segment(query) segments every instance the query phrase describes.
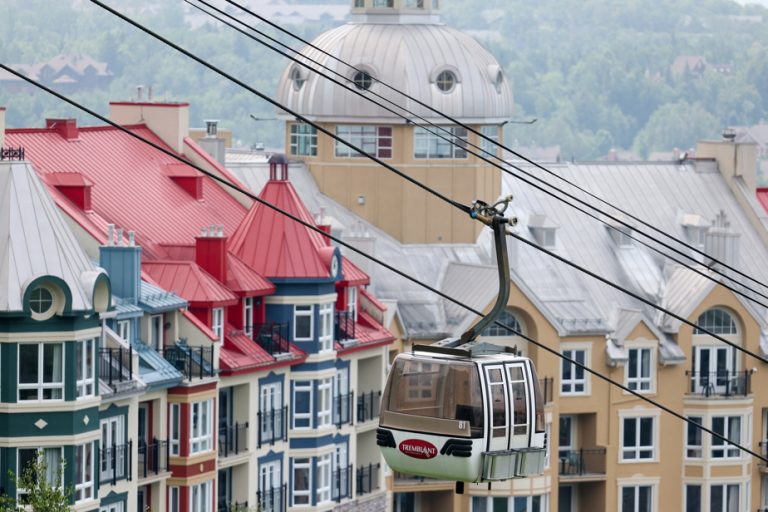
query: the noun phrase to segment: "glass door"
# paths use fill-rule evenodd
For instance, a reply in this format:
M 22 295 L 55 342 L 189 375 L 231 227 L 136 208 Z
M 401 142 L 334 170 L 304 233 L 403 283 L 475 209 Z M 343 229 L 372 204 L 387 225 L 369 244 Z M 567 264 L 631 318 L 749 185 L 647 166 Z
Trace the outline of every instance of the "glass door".
M 490 451 L 505 450 L 509 449 L 509 413 L 507 405 L 509 401 L 507 393 L 507 388 L 504 370 L 503 366 L 498 365 L 484 367 L 485 374 L 488 387 L 488 395 L 491 412 L 490 435 Z

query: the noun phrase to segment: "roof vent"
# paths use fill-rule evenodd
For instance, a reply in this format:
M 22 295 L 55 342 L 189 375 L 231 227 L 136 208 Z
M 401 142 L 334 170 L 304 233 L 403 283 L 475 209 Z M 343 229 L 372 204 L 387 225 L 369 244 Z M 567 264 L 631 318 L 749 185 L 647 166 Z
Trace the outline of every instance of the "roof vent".
M 681 223 L 683 227 L 689 244 L 701 250 L 704 250 L 705 244 L 705 237 L 709 227 L 709 222 L 708 224 L 702 215 L 688 213 L 687 214 L 683 214 Z
M 46 128 L 55 132 L 67 140 L 75 140 L 79 138 L 79 132 L 76 121 L 75 119 L 70 118 L 66 119 L 46 119 Z
M 705 252 L 710 258 L 710 265 L 719 262 L 729 266 L 734 266 L 738 264 L 739 234 L 730 230 L 730 223 L 727 219 L 725 212 L 722 209 L 718 214 L 704 237 Z
M 548 249 L 554 249 L 556 246 L 556 231 L 558 227 L 551 220 L 547 219 L 546 215 L 540 214 L 532 214 L 529 219 L 528 226 L 537 243 L 541 246 Z
M 198 200 L 203 198 L 202 174 L 186 164 L 176 163 L 163 164 L 163 170 L 167 176 L 192 197 Z

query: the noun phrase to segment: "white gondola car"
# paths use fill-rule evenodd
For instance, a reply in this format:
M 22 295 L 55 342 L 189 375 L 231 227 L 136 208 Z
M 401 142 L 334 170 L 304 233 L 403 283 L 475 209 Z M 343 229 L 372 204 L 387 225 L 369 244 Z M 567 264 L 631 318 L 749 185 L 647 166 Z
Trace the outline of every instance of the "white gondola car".
M 396 472 L 461 482 L 489 482 L 540 475 L 543 471 L 546 448 L 543 402 L 535 369 L 530 359 L 518 356 L 504 348 L 485 343 L 468 343 L 455 348 L 448 348 L 452 343 L 443 342 L 430 346 L 414 347 L 414 352 L 399 354 L 393 363 L 382 399 L 377 441 L 387 463 Z

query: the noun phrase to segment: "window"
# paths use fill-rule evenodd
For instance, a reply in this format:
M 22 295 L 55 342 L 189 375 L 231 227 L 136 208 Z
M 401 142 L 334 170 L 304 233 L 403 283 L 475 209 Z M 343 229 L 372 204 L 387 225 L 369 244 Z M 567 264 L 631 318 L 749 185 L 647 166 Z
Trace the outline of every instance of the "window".
M 313 312 L 313 305 L 294 305 L 294 340 L 299 341 L 305 341 L 313 339 L 313 324 L 312 320 Z
M 389 7 L 389 8 L 393 7 L 393 1 L 395 0 L 373 0 L 373 7 Z
M 293 411 L 292 420 L 293 428 L 311 428 L 312 396 L 312 381 L 296 381 L 293 386 Z
M 77 341 L 76 357 L 77 355 L 76 368 L 77 381 L 76 379 L 77 394 L 77 398 L 93 396 L 94 392 L 95 354 L 96 339 Z
M 190 413 L 191 417 L 190 428 L 190 454 L 195 454 L 213 449 L 213 399 L 203 401 L 190 403 Z
M 127 477 L 125 462 L 128 456 L 125 441 L 125 418 L 122 414 L 104 419 L 100 421 L 101 431 L 100 472 L 100 481 L 103 483 L 109 480 Z
M 224 308 L 212 308 L 212 330 L 219 340 L 223 340 L 224 326 Z
M 740 512 L 740 485 L 736 484 L 726 484 L 722 485 L 710 485 L 710 512 Z
M 451 92 L 454 88 L 457 82 L 456 77 L 454 73 L 448 70 L 444 70 L 439 73 L 435 81 L 437 88 L 442 92 L 447 93 Z
M 305 80 L 304 76 L 302 75 L 302 71 L 298 67 L 294 67 L 291 71 L 290 76 L 295 91 L 299 91 L 303 87 Z
M 37 287 L 30 293 L 29 303 L 31 311 L 39 315 L 44 315 L 49 312 L 53 305 L 53 296 L 50 290 L 44 287 Z
M 535 495 L 531 496 L 499 497 L 472 496 L 471 501 L 471 512 L 548 512 L 549 508 L 548 503 L 548 495 Z
M 737 330 L 736 325 L 731 315 L 723 309 L 714 308 L 706 311 L 696 321 L 697 328 L 694 329 L 694 334 L 708 334 L 700 329 L 704 329 L 714 334 L 723 335 L 732 335 L 737 334 Z
M 621 461 L 648 460 L 652 459 L 654 455 L 653 439 L 654 417 L 633 417 L 631 418 L 624 418 L 622 422 L 623 431 Z
M 331 472 L 332 454 L 326 454 L 317 458 L 317 500 L 318 504 L 330 501 L 331 499 Z
M 587 393 L 586 376 L 584 368 L 565 360 L 561 360 L 561 394 L 565 395 L 572 394 L 583 394 Z M 583 349 L 571 349 L 569 350 L 563 350 L 563 355 L 568 358 L 582 365 L 586 365 L 587 355 L 587 350 Z
M 405 0 L 405 7 L 408 8 L 412 8 L 423 9 L 424 5 L 423 4 L 423 0 Z
M 686 427 L 686 458 L 698 459 L 702 457 L 703 451 L 703 441 L 702 430 L 695 425 L 690 423 L 688 423 Z M 689 420 L 694 423 L 699 425 L 703 425 L 703 417 L 688 417 Z
M 317 131 L 315 127 L 304 123 L 299 123 L 290 125 L 290 154 L 301 156 L 317 156 Z
M 724 346 L 695 346 L 693 359 L 694 371 L 692 376 L 693 391 L 708 396 L 714 394 L 729 394 L 738 391 L 739 381 L 734 371 L 736 364 L 736 352 L 732 347 Z
M 498 156 L 499 147 L 498 149 L 499 135 L 499 126 L 495 125 L 484 125 L 480 127 L 480 134 L 485 137 L 481 137 L 480 144 L 481 149 L 484 151 L 483 156 L 491 155 Z
M 181 407 L 180 403 L 169 403 L 169 443 L 170 455 L 176 456 L 180 455 L 180 439 Z
M 311 458 L 295 458 L 292 464 L 292 492 L 291 494 L 294 506 L 301 505 L 310 505 L 311 482 L 312 476 Z
M 265 512 L 277 512 L 283 510 L 282 503 L 282 485 L 281 466 L 279 461 L 273 461 L 259 465 L 259 490 L 257 506 L 257 510 Z
M 156 350 L 162 349 L 164 345 L 163 336 L 164 333 L 163 316 L 162 314 L 159 315 L 152 315 L 150 318 L 149 345 Z
M 629 486 L 621 488 L 621 512 L 652 512 L 652 486 Z
M 630 348 L 626 372 L 627 372 L 627 385 L 629 389 L 642 392 L 645 391 L 651 391 L 652 375 L 651 377 L 652 359 L 652 348 Z
M 359 8 L 365 7 L 364 6 L 364 0 L 355 0 L 355 2 L 354 7 Z
M 462 127 L 452 126 L 445 127 L 433 127 L 429 130 L 418 126 L 414 130 L 414 138 L 415 158 L 449 159 L 467 158 L 467 153 L 466 149 L 467 141 L 467 129 Z
M 244 334 L 250 338 L 252 338 L 253 330 L 253 321 L 254 299 L 253 297 L 245 297 L 243 303 L 243 330 Z
M 168 488 L 168 512 L 180 512 L 180 492 L 179 487 L 173 486 Z
M 281 384 L 277 383 L 266 384 L 261 386 L 260 395 L 261 440 L 268 441 L 282 437 L 283 432 Z
M 392 128 L 387 126 L 353 125 L 337 125 L 335 134 L 370 155 L 376 156 L 378 158 L 392 158 Z M 359 157 L 363 157 L 364 155 L 354 150 L 342 142 L 336 140 L 335 151 L 336 157 L 344 158 Z
M 326 378 L 320 380 L 318 384 L 318 409 L 317 426 L 319 427 L 331 425 L 332 402 L 332 390 L 333 378 Z
M 545 423 L 545 431 L 546 447 L 545 456 L 544 469 L 548 469 L 550 467 L 551 453 L 551 446 L 552 442 L 551 441 L 551 423 Z
M 190 489 L 190 506 L 189 508 L 191 512 L 212 512 L 212 481 L 207 481 L 196 485 L 192 485 Z
M 18 401 L 62 400 L 64 386 L 63 373 L 64 357 L 63 359 L 64 345 L 60 343 L 42 343 L 38 344 L 18 344 L 19 353 L 18 360 Z
M 131 320 L 118 320 L 117 323 L 117 332 L 120 337 L 128 342 L 132 342 L 131 331 Z
M 103 506 L 99 510 L 99 512 L 125 512 L 125 504 L 123 501 Z
M 347 302 L 347 310 L 351 315 L 353 320 L 356 322 L 358 317 L 357 315 L 358 307 L 358 287 L 350 287 L 346 290 L 348 291 Z
M 702 512 L 701 486 L 700 485 L 685 485 L 685 512 Z
M 94 462 L 93 443 L 86 443 L 84 444 L 75 446 L 75 501 L 78 502 L 86 500 L 93 499 L 93 489 L 94 483 L 93 472 Z
M 19 448 L 17 451 L 17 462 L 16 471 L 19 475 L 26 471 L 29 466 L 34 463 L 36 457 L 40 458 L 45 466 L 45 479 L 47 483 L 54 486 L 58 484 L 63 485 L 62 460 L 62 448 L 58 447 L 48 447 L 44 448 Z M 23 503 L 27 493 L 26 489 L 17 488 L 17 498 Z
M 325 351 L 332 350 L 333 346 L 333 311 L 334 303 L 327 303 L 319 306 L 320 334 L 319 340 L 320 344 L 320 350 Z
M 505 310 L 497 319 L 498 322 L 512 329 L 510 330 L 495 323 L 492 324 L 483 331 L 482 336 L 492 336 L 497 337 L 512 336 L 516 336 L 523 333 L 523 329 L 521 323 L 513 313 L 507 310 Z
M 558 442 L 559 450 L 558 458 L 562 460 L 569 460 L 571 452 L 574 450 L 575 428 L 575 420 L 573 416 L 567 415 L 561 415 L 559 419 L 559 438 Z
M 724 437 L 734 443 L 741 444 L 741 416 L 714 416 L 712 419 L 712 431 Z M 722 439 L 711 435 L 711 458 L 739 458 L 741 454 L 739 449 L 733 446 Z
M 348 466 L 348 453 L 347 444 L 343 443 L 336 446 L 333 458 L 333 475 L 332 479 L 334 488 L 332 494 L 333 499 L 349 497 L 350 487 L 349 485 L 351 476 Z

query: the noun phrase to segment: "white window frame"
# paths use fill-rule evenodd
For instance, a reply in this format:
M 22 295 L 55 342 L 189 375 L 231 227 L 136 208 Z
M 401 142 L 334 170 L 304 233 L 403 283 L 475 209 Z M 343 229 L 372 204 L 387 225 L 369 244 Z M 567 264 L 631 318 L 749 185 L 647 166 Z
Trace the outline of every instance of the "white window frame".
M 359 148 L 365 152 L 380 159 L 390 159 L 393 155 L 393 126 L 362 125 L 345 125 L 336 125 L 336 135 L 342 139 Z M 365 156 L 351 148 L 346 144 L 337 140 L 335 143 L 335 158 L 357 158 Z M 389 135 L 385 134 L 388 129 Z
M 164 336 L 164 319 L 162 313 L 157 315 L 151 315 L 149 318 L 148 338 L 150 347 L 159 350 L 163 348 L 164 342 L 163 338 Z M 155 329 L 157 326 L 157 336 L 155 336 Z
M 450 125 L 443 126 L 432 126 L 429 130 L 422 127 L 415 127 L 413 132 L 414 154 L 414 159 L 418 160 L 425 159 L 466 159 L 468 154 L 467 149 L 468 131 L 465 127 Z
M 697 488 L 699 493 L 699 508 L 691 509 L 695 512 L 701 512 L 704 501 L 704 485 L 699 482 L 684 482 L 683 489 L 683 511 L 688 512 L 689 503 L 688 502 L 688 489 Z
M 719 433 L 728 439 L 732 439 L 736 444 L 741 444 L 745 436 L 743 435 L 745 422 L 743 415 L 733 414 L 711 415 L 710 425 L 713 432 Z M 742 454 L 740 449 L 714 436 L 710 435 L 710 455 L 711 459 L 722 460 L 733 460 L 742 458 Z M 737 439 L 733 439 L 733 435 L 731 431 L 731 420 L 738 419 L 738 434 Z M 715 419 L 723 419 L 723 428 L 722 432 L 718 432 L 715 428 Z
M 282 464 L 280 460 L 274 460 L 259 465 L 259 488 L 263 496 L 271 495 L 275 489 L 276 499 L 272 502 L 261 503 L 256 505 L 262 505 L 263 512 L 274 512 L 282 510 L 282 500 L 285 499 L 280 491 L 282 488 Z
M 632 346 L 628 348 L 628 358 L 625 369 L 625 383 L 628 388 L 639 393 L 653 393 L 655 390 L 655 350 L 649 346 Z M 648 361 L 647 376 L 643 371 L 642 357 L 643 353 L 648 353 Z M 633 363 L 632 353 L 638 354 Z M 634 365 L 635 377 L 630 376 Z
M 100 470 L 100 481 L 106 481 L 111 479 L 118 474 L 125 462 L 126 453 L 125 449 L 118 449 L 125 444 L 125 415 L 118 415 L 105 418 L 100 421 L 101 431 Z M 113 457 L 109 455 L 105 456 L 105 450 L 115 449 L 118 450 Z M 122 476 L 127 478 L 127 473 Z
M 219 340 L 223 342 L 224 326 L 224 307 L 218 307 L 216 308 L 212 308 L 212 330 Z
M 712 495 L 712 490 L 717 487 L 721 487 L 723 492 L 722 496 L 724 501 L 719 509 L 722 512 L 740 512 L 743 510 L 750 510 L 747 508 L 740 508 L 742 501 L 742 487 L 740 483 L 736 482 L 726 482 L 722 483 L 713 483 L 708 486 L 710 509 L 715 510 L 712 507 L 716 505 L 714 502 Z M 738 501 L 734 507 L 728 507 L 728 499 L 729 491 L 731 487 L 736 487 L 736 496 Z
M 61 464 L 64 459 L 63 447 L 47 447 L 20 447 L 16 451 L 16 474 L 19 475 L 25 470 L 21 467 L 20 456 L 20 452 L 23 450 L 35 450 L 37 454 L 37 457 L 45 457 L 45 452 L 49 450 L 58 450 L 59 454 L 59 467 L 53 469 L 49 467 L 47 468 L 48 474 L 57 474 L 61 468 Z M 26 489 L 17 487 L 16 492 L 16 497 L 17 501 L 22 501 L 27 493 Z M 59 486 L 63 488 L 64 482 L 64 475 L 62 470 L 60 478 Z M 56 483 L 47 478 L 46 479 L 50 485 L 55 485 Z M 51 471 L 55 471 L 55 473 L 51 473 Z
M 294 506 L 307 506 L 311 505 L 311 497 L 313 477 L 312 459 L 307 457 L 297 458 L 292 459 L 291 470 L 291 504 Z M 307 471 L 307 476 L 306 481 L 307 485 L 307 489 L 296 489 L 297 480 L 296 475 L 298 471 Z
M 620 419 L 620 436 L 619 463 L 646 463 L 656 461 L 657 454 L 656 447 L 658 416 L 657 414 L 634 414 L 630 415 L 623 415 Z M 631 445 L 624 445 L 624 434 L 626 422 L 635 422 L 635 444 Z M 651 420 L 650 429 L 650 445 L 640 445 L 642 435 L 641 428 L 644 420 Z M 644 457 L 641 455 L 646 452 L 650 452 L 650 456 Z
M 327 378 L 319 379 L 318 382 L 317 392 L 318 396 L 317 427 L 324 427 L 332 424 L 333 400 L 333 380 L 332 376 Z
M 189 508 L 190 512 L 212 512 L 213 500 L 212 490 L 213 486 L 211 480 L 209 480 L 190 486 L 190 504 Z
M 317 457 L 316 461 L 317 467 L 317 494 L 317 506 L 331 501 L 332 463 L 332 454 L 328 453 Z
M 213 399 L 206 400 L 190 403 L 190 415 L 189 419 L 190 431 L 190 455 L 196 454 L 208 451 L 213 450 Z M 199 417 L 197 423 L 195 421 L 195 416 Z
M 180 456 L 181 426 L 181 403 L 169 403 L 169 417 L 168 421 L 169 437 L 169 449 L 170 455 L 176 456 Z
M 289 134 L 289 149 L 291 155 L 300 156 L 317 156 L 317 130 L 314 126 L 304 123 L 294 123 L 290 125 Z
M 297 430 L 302 429 L 312 429 L 312 423 L 313 399 L 312 386 L 313 384 L 311 380 L 305 381 L 296 381 L 293 383 L 292 396 L 292 428 Z M 301 393 L 306 393 L 308 398 L 308 408 L 307 412 L 297 412 L 296 408 L 297 402 L 297 395 Z M 298 425 L 296 420 L 306 420 L 307 425 Z
M 254 306 L 254 302 L 255 302 L 253 297 L 245 297 L 243 301 L 243 331 L 246 336 L 252 338 L 253 334 L 253 330 Z
M 105 505 L 100 507 L 99 512 L 125 512 L 125 502 L 121 501 L 107 505 Z
M 334 322 L 333 315 L 334 303 L 327 303 L 319 305 L 319 311 L 320 333 L 319 339 L 320 347 L 320 351 L 329 351 L 333 349 L 333 332 Z
M 294 305 L 293 324 L 293 336 L 295 341 L 311 341 L 314 336 L 314 305 L 310 304 L 306 304 L 302 305 L 298 304 Z M 297 331 L 297 321 L 299 317 L 309 317 L 309 332 L 308 336 L 299 337 Z
M 75 446 L 75 502 L 77 503 L 89 500 L 94 499 L 94 480 L 95 466 L 94 462 L 95 452 L 92 441 Z M 90 465 L 90 479 L 88 479 L 88 465 Z M 80 463 L 86 464 L 80 468 Z
M 66 356 L 66 345 L 63 343 L 26 343 L 18 345 L 17 356 L 17 387 L 18 385 L 17 397 L 19 402 L 59 402 L 64 401 L 64 372 Z M 37 354 L 38 364 L 37 383 L 21 383 L 19 380 L 21 373 L 20 369 L 21 347 L 37 346 Z M 60 370 L 61 379 L 57 382 L 44 382 L 43 369 L 44 371 L 45 345 L 60 346 L 61 361 Z M 21 399 L 21 390 L 37 390 L 37 399 Z M 47 390 L 54 392 L 58 390 L 60 393 L 60 398 L 44 398 L 44 392 Z
M 90 339 L 78 341 L 76 345 L 76 360 L 77 368 L 76 370 L 79 374 L 76 381 L 77 399 L 95 396 L 95 367 L 97 338 Z M 88 364 L 88 352 L 90 352 L 90 367 Z
M 561 358 L 560 363 L 560 396 L 579 396 L 591 394 L 589 373 L 575 365 Z M 591 346 L 582 344 L 562 344 L 562 354 L 588 367 L 589 367 L 591 358 Z M 570 377 L 566 378 L 565 375 L 566 369 L 570 369 Z M 578 360 L 581 357 L 583 361 Z M 580 385 L 581 389 L 577 389 Z
M 358 287 L 354 286 L 350 286 L 347 290 L 348 290 L 347 297 L 347 311 L 352 312 L 353 320 L 357 323 L 358 315 L 358 298 L 359 292 Z
M 172 486 L 168 488 L 168 512 L 180 512 L 180 490 L 178 486 Z
M 645 483 L 620 484 L 618 495 L 618 506 L 617 510 L 620 512 L 647 512 L 639 510 L 640 487 L 641 488 L 648 488 L 650 494 L 648 502 L 649 502 L 649 512 L 657 511 L 656 504 L 656 485 L 643 482 Z M 623 509 L 623 495 L 625 489 L 634 489 L 634 503 L 631 509 L 627 510 Z
M 132 341 L 131 336 L 131 326 L 132 320 L 128 319 L 126 320 L 117 320 L 116 322 L 117 332 L 120 337 L 126 341 L 130 342 Z
M 259 409 L 262 413 L 260 429 L 261 433 L 263 439 L 275 439 L 278 433 L 274 429 L 275 426 L 273 416 L 282 410 L 283 401 L 282 398 L 282 385 L 279 381 L 260 385 L 259 397 L 260 397 Z M 281 419 L 279 428 L 282 430 L 278 434 L 282 435 L 283 424 Z
M 685 459 L 692 460 L 699 460 L 703 458 L 704 450 L 704 433 L 702 430 L 694 428 L 690 423 L 686 423 L 685 434 Z M 704 417 L 700 415 L 690 415 L 686 418 L 704 427 Z M 692 441 L 692 435 L 697 436 L 698 444 L 694 444 Z
M 489 153 L 491 155 L 498 156 L 499 152 L 499 143 L 501 128 L 497 125 L 482 125 L 480 128 L 480 133 L 484 136 L 494 141 L 495 142 L 491 142 L 485 138 L 480 137 L 480 148 L 484 151 L 483 156 L 487 158 Z

